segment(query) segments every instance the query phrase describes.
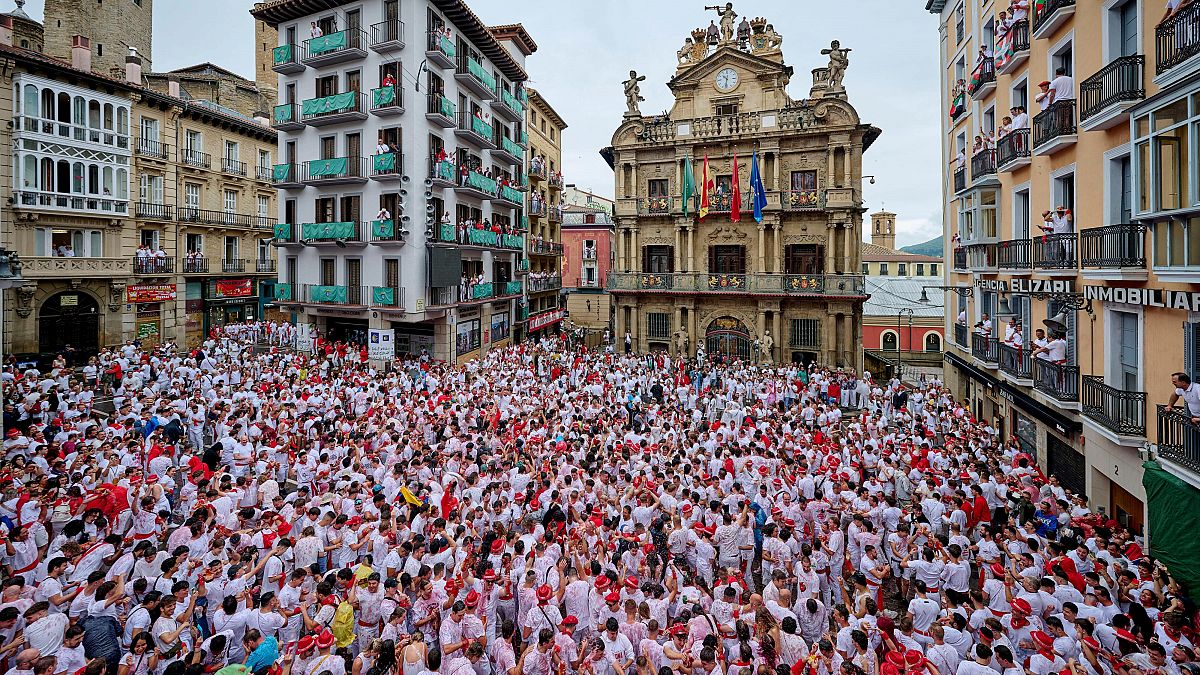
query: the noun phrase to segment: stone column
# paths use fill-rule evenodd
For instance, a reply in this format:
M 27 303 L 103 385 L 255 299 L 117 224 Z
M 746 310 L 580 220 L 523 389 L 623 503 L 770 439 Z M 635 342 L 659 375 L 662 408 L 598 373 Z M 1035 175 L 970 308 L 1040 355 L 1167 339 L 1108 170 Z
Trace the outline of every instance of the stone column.
M 688 271 L 693 273 L 698 271 L 695 262 L 695 225 L 689 225 L 687 231 L 687 236 L 688 242 L 687 246 L 688 258 Z
M 775 353 L 774 363 L 783 363 L 786 361 L 783 357 L 785 350 L 785 341 L 782 329 L 783 321 L 781 308 L 775 310 L 773 316 L 773 323 L 772 334 L 775 344 Z
M 825 256 L 824 274 L 833 274 L 835 271 L 835 261 L 836 229 L 833 224 L 827 224 L 827 236 L 825 248 Z
M 758 246 L 757 253 L 757 267 L 756 271 L 761 274 L 766 273 L 765 258 L 765 227 L 760 223 L 757 227 L 757 233 L 758 237 L 757 242 Z
M 843 228 L 844 244 L 842 259 L 842 271 L 847 274 L 854 274 L 859 271 L 852 268 L 853 257 L 852 252 L 855 244 L 854 237 L 855 229 L 852 224 L 848 224 Z
M 684 306 L 676 306 L 676 313 L 674 329 L 671 333 L 670 344 L 671 342 L 670 352 L 679 356 L 686 356 L 686 353 L 679 352 L 675 344 L 676 340 L 675 339 L 676 332 L 683 327 L 684 319 L 683 314 L 684 310 Z
M 691 342 L 691 349 L 693 354 L 703 338 L 697 333 L 696 312 L 694 301 L 688 308 L 688 331 Z
M 674 229 L 674 246 L 673 250 L 674 266 L 674 270 L 677 272 L 683 271 L 683 264 L 685 260 L 682 249 L 683 239 L 680 228 L 677 225 Z
M 837 184 L 837 178 L 834 173 L 835 165 L 835 149 L 831 146 L 827 148 L 827 161 L 826 184 L 826 189 Z
M 637 229 L 635 227 L 630 229 L 630 254 L 632 257 L 632 263 L 631 268 L 641 271 L 645 271 L 640 269 L 642 256 L 640 254 L 637 243 Z

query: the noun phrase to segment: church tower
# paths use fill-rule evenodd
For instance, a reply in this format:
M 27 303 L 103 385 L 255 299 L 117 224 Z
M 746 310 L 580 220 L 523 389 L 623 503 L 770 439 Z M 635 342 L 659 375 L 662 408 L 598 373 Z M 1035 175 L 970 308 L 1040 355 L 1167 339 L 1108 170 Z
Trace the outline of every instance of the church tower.
M 896 214 L 884 211 L 871 214 L 872 230 L 871 243 L 880 246 L 889 250 L 895 250 L 896 234 L 895 228 L 896 222 Z
M 277 103 L 278 95 L 278 76 L 272 69 L 273 63 L 273 50 L 279 44 L 278 31 L 263 20 L 255 19 L 255 80 L 268 105 L 272 107 Z M 255 3 L 255 9 L 259 8 L 263 3 Z
M 105 74 L 117 73 L 124 79 L 126 58 L 130 47 L 134 47 L 142 60 L 144 72 L 152 72 L 152 52 L 153 0 L 45 0 L 45 51 L 48 55 L 71 62 L 71 37 L 79 35 L 89 38 L 92 46 L 92 70 Z

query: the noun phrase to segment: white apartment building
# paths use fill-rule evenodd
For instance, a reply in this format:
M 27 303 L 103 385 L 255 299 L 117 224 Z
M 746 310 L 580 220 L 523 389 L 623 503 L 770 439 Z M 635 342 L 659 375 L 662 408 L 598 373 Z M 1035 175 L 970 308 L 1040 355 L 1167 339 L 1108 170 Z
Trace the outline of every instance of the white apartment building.
M 281 203 L 275 238 L 279 258 L 276 302 L 327 339 L 366 343 L 369 329 L 394 329 L 397 353 L 417 353 L 426 348 L 432 357 L 458 363 L 508 343 L 524 291 L 518 276 L 524 249 L 523 227 L 525 135 L 524 60 L 537 46 L 520 25 L 485 27 L 465 3 L 455 0 L 277 0 L 256 5 L 251 14 L 278 30 L 279 44 L 269 55 L 278 78 L 279 105 L 272 112 L 272 124 L 279 132 L 279 163 L 272 168 Z M 470 221 L 489 224 L 485 229 L 463 228 Z

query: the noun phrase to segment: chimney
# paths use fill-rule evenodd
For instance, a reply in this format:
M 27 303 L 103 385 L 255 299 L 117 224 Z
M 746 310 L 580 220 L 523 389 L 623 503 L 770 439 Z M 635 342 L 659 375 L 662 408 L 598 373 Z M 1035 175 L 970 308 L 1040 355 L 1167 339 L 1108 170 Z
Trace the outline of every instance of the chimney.
M 0 15 L 0 44 L 9 46 L 13 46 L 13 19 L 11 15 Z
M 175 76 L 170 76 L 168 79 L 168 94 L 175 98 L 180 98 L 180 84 L 179 79 Z
M 75 35 L 71 37 L 72 57 L 72 66 L 77 69 L 88 72 L 92 72 L 92 56 L 90 44 L 90 39 L 81 35 Z
M 126 58 L 125 75 L 126 80 L 130 83 L 140 86 L 142 85 L 142 61 L 135 47 L 130 46 Z

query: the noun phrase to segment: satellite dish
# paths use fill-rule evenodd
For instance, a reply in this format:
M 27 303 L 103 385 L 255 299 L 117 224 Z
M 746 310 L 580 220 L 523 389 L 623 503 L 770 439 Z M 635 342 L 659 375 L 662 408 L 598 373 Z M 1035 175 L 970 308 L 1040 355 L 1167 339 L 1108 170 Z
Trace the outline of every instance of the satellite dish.
M 1043 324 L 1055 334 L 1065 334 L 1068 329 L 1067 323 L 1068 319 L 1066 313 L 1060 311 L 1059 313 L 1052 317 L 1043 321 Z

